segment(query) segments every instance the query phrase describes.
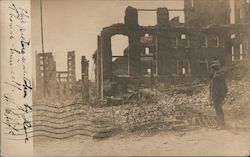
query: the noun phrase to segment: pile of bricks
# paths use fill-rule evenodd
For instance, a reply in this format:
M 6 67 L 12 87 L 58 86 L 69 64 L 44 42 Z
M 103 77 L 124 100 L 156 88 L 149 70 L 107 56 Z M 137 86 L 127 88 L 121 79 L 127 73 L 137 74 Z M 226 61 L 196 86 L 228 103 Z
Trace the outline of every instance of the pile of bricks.
M 185 94 L 181 93 L 175 93 L 174 95 L 170 95 L 162 92 L 152 91 L 150 92 L 147 88 L 147 97 L 151 94 L 149 103 L 146 102 L 145 99 L 141 99 L 144 102 L 140 103 L 140 100 L 129 103 L 119 106 L 115 106 L 113 110 L 115 114 L 114 115 L 116 122 L 116 126 L 117 126 L 124 130 L 128 130 L 137 128 L 139 126 L 149 126 L 158 123 L 163 124 L 160 126 L 164 126 L 173 129 L 181 128 L 185 128 L 190 125 L 195 124 L 194 119 L 197 114 L 202 112 L 208 105 L 208 86 L 203 86 L 198 93 L 190 95 Z M 143 96 L 140 94 L 140 98 Z

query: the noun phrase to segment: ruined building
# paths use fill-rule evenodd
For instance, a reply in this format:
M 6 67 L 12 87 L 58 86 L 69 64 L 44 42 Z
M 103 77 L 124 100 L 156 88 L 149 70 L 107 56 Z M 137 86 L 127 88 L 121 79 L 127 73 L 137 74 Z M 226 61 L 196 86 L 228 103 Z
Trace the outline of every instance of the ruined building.
M 248 57 L 249 60 L 249 55 L 245 52 L 249 52 L 249 40 L 250 42 L 249 35 L 249 8 L 250 10 L 249 6 L 250 4 L 247 5 L 246 0 L 236 0 L 235 2 L 234 0 L 235 12 L 235 26 L 241 27 L 240 29 L 243 31 L 231 31 L 230 38 L 231 36 L 232 45 L 231 49 L 232 55 L 232 61 L 235 61 L 242 60 L 247 57 Z M 247 34 L 247 30 L 243 27 L 247 27 L 248 28 L 248 32 Z
M 56 91 L 56 95 L 59 99 L 62 95 L 64 97 L 70 94 L 69 88 L 68 77 L 68 71 L 58 71 L 56 72 L 57 76 L 57 86 Z
M 114 24 L 108 27 L 103 28 L 98 38 L 97 50 L 95 55 L 97 92 L 99 97 L 102 98 L 105 96 L 118 94 L 127 90 L 128 87 L 133 87 L 159 85 L 166 85 L 184 82 L 190 82 L 197 78 L 206 77 L 208 73 L 209 62 L 216 60 L 222 67 L 230 65 L 233 61 L 244 60 L 249 50 L 248 46 L 248 29 L 249 25 L 248 20 L 244 20 L 243 16 L 248 16 L 246 1 L 242 1 L 241 4 L 235 4 L 236 14 L 236 24 L 230 24 L 230 5 L 228 0 L 185 0 L 184 5 L 185 23 L 180 23 L 177 17 L 169 20 L 169 12 L 174 11 L 167 8 L 147 9 L 137 9 L 130 6 L 126 8 L 125 12 L 124 23 Z M 123 55 L 119 56 L 114 56 L 111 47 L 111 37 L 116 35 L 123 35 L 128 37 L 129 46 L 124 51 Z M 138 23 L 138 11 L 152 11 L 156 12 L 157 18 L 157 24 L 153 26 L 140 26 Z M 243 10 L 239 15 L 238 7 Z
M 41 53 L 37 54 L 36 58 L 36 84 L 37 94 L 40 98 L 45 96 L 46 97 L 54 97 L 56 96 L 56 92 L 55 91 L 57 82 L 56 81 L 56 63 L 53 56 L 52 52 L 49 52 L 45 53 Z
M 89 98 L 89 73 L 88 75 L 89 69 L 89 62 L 84 55 L 83 57 L 82 55 L 81 62 L 81 70 L 82 68 L 81 73 L 82 78 L 81 82 L 82 80 L 81 85 L 82 85 L 81 90 L 82 100 L 86 103 L 88 102 Z
M 75 65 L 75 53 L 74 51 L 70 51 L 68 52 L 67 61 L 67 71 L 56 71 L 56 62 L 55 62 L 53 54 L 51 52 L 47 53 L 41 53 L 37 54 L 36 67 L 36 83 L 37 95 L 41 98 L 45 97 L 54 98 L 68 98 L 73 97 L 76 92 L 75 88 L 76 84 Z M 45 77 L 45 82 L 44 80 Z
M 67 57 L 67 62 L 68 82 L 69 86 L 70 94 L 73 94 L 71 95 L 75 94 L 74 92 L 76 81 L 75 66 L 75 51 L 69 51 Z

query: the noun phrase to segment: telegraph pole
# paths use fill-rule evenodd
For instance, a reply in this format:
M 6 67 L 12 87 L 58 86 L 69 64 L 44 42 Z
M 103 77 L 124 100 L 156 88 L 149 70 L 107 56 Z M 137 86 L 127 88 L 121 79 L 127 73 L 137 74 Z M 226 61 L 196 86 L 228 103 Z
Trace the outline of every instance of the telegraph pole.
M 47 90 L 47 82 L 46 77 L 45 62 L 45 58 L 44 45 L 43 30 L 43 21 L 42 12 L 43 14 L 42 5 L 42 0 L 40 0 L 40 16 L 41 24 L 40 22 L 41 28 L 41 41 L 42 45 L 43 61 L 43 76 L 44 80 L 43 78 L 44 83 L 43 90 L 44 97 L 46 97 L 47 92 L 46 88 Z

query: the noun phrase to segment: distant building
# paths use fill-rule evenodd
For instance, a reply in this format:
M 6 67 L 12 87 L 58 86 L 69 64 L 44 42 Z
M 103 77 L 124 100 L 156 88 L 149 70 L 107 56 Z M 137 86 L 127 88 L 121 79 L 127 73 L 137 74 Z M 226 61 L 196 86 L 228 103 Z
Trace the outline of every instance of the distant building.
M 68 81 L 70 93 L 73 95 L 74 94 L 74 90 L 76 87 L 75 88 L 76 81 L 75 66 L 75 51 L 69 51 L 67 57 L 67 63 L 68 77 Z
M 56 88 L 57 93 L 56 96 L 60 98 L 61 96 L 65 98 L 66 97 L 70 94 L 69 88 L 68 75 L 68 71 L 58 71 L 56 72 L 57 76 L 56 74 L 57 82 L 57 90 Z
M 73 97 L 76 93 L 77 89 L 76 90 L 76 85 L 75 64 L 75 53 L 74 51 L 70 51 L 68 52 L 67 61 L 67 71 L 56 71 L 56 63 L 53 56 L 52 52 L 45 53 L 41 53 L 37 54 L 36 65 L 36 91 L 39 98 L 45 97 L 56 98 L 60 98 L 65 99 Z
M 86 102 L 84 103 L 88 102 L 89 98 L 89 73 L 88 75 L 89 71 L 89 62 L 84 55 L 83 57 L 82 55 L 81 62 L 81 72 L 82 78 L 81 82 L 82 80 L 81 84 L 82 86 L 81 90 L 81 94 L 83 102 Z
M 230 37 L 232 41 L 231 54 L 232 52 L 232 61 L 237 61 L 242 60 L 247 57 L 247 52 L 249 52 L 249 35 L 248 33 L 244 31 L 232 30 L 231 33 Z M 243 26 L 245 25 L 249 27 L 249 8 L 248 10 L 249 4 L 247 6 L 247 4 L 246 0 L 236 0 L 234 1 L 235 11 L 235 25 L 238 26 Z
M 37 95 L 40 97 L 46 96 L 47 97 L 54 97 L 56 94 L 55 88 L 56 86 L 56 62 L 55 62 L 53 54 L 50 52 L 46 52 L 48 53 L 41 53 L 37 54 L 36 69 L 36 83 Z

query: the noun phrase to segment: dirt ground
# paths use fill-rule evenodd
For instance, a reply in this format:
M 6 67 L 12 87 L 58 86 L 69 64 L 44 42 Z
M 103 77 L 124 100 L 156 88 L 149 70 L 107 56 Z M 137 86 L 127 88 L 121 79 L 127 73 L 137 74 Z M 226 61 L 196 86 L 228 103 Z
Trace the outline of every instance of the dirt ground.
M 106 156 L 175 156 L 205 156 L 249 156 L 250 148 L 250 137 L 249 130 L 232 128 L 233 127 L 219 130 L 217 129 L 211 129 L 201 128 L 191 131 L 184 132 L 164 131 L 159 132 L 150 136 L 141 136 L 135 133 L 125 134 L 120 134 L 116 136 L 102 140 L 94 140 L 88 137 L 76 137 L 63 140 L 59 140 L 44 138 L 36 138 L 34 142 L 35 156 Z

